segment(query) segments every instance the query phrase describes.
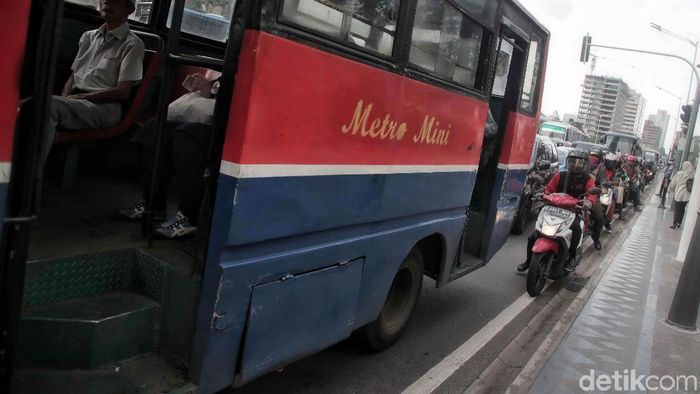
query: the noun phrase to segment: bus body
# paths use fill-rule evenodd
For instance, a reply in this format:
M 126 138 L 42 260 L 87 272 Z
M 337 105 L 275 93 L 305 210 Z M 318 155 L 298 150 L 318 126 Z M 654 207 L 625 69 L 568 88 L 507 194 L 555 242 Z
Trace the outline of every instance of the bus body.
M 539 134 L 552 138 L 557 138 L 565 141 L 572 142 L 582 141 L 586 142 L 591 140 L 590 136 L 573 125 L 567 123 L 547 121 L 548 122 L 543 122 L 540 128 Z
M 600 143 L 608 147 L 611 152 L 617 154 L 623 154 L 627 155 L 631 154 L 637 156 L 641 156 L 642 152 L 642 143 L 641 138 L 633 134 L 625 133 L 617 133 L 612 132 L 608 133 L 602 133 L 600 139 Z
M 136 244 L 126 252 L 96 249 L 90 254 L 46 254 L 34 260 L 31 250 L 45 251 L 39 239 L 2 238 L 10 246 L 0 262 L 8 262 L 9 249 L 30 251 L 20 266 L 27 270 L 2 279 L 2 289 L 24 290 L 24 299 L 15 300 L 15 309 L 4 310 L 3 321 L 16 328 L 45 323 L 34 343 L 50 340 L 52 320 L 40 316 L 43 306 L 100 296 L 97 284 L 73 291 L 70 277 L 46 283 L 44 270 L 55 272 L 91 261 L 96 266 L 128 254 L 124 281 L 112 280 L 109 290 L 129 291 L 159 302 L 161 331 L 152 351 L 162 348 L 188 365 L 189 375 L 202 392 L 213 392 L 249 381 L 349 337 L 352 332 L 378 326 L 388 345 L 398 338 L 413 310 L 422 279 L 414 277 L 405 295 L 400 292 L 410 262 L 441 286 L 486 264 L 505 242 L 518 206 L 537 131 L 549 33 L 515 1 L 479 2 L 477 9 L 435 1 L 407 1 L 388 13 L 397 16 L 393 28 L 364 31 L 371 21 L 312 0 L 238 1 L 233 13 L 213 127 L 222 144 L 213 146 L 218 172 L 211 182 L 209 217 L 201 270 L 185 277 L 159 252 Z M 413 22 L 426 4 L 455 10 L 474 33 L 460 44 L 459 65 L 437 58 L 440 26 L 425 30 Z M 21 367 L 66 365 L 67 361 L 37 363 L 20 334 L 8 347 Z M 165 3 L 153 0 L 148 23 L 134 26 L 167 37 Z M 0 161 L 9 162 L 13 120 L 5 117 L 0 130 Z M 18 43 L 14 59 L 0 65 L 4 77 L 31 70 L 20 65 L 24 46 Z M 401 325 L 397 333 L 378 324 L 398 300 Z M 16 107 L 19 87 L 3 91 L 2 106 Z M 489 110 L 499 126 L 496 137 L 485 137 L 484 129 Z M 328 26 L 337 22 L 343 30 L 354 24 L 344 40 L 328 34 Z M 197 37 L 184 34 L 182 47 L 198 55 Z M 18 22 L 33 1 L 13 1 Z M 87 15 L 88 10 L 67 4 L 65 24 L 72 15 Z M 218 36 L 201 40 L 207 47 L 224 49 Z M 0 217 L 7 207 L 5 195 L 0 195 Z M 180 81 L 165 81 L 160 90 L 178 85 Z M 14 152 L 15 158 L 30 147 L 18 146 Z M 71 195 L 58 190 L 47 199 Z M 176 69 L 178 56 L 165 66 Z M 93 13 L 84 18 L 97 26 Z M 60 294 L 50 286 L 67 286 Z M 412 296 L 410 306 L 399 298 Z M 148 273 L 156 266 L 161 274 Z

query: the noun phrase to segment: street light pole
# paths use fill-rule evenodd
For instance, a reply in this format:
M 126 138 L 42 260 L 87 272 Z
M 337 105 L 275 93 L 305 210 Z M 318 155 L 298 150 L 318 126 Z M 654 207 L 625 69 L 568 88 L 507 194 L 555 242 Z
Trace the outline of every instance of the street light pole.
M 663 33 L 685 42 L 689 44 L 694 47 L 694 54 L 692 60 L 693 64 L 696 64 L 696 60 L 697 56 L 698 48 L 700 44 L 700 41 L 696 41 L 664 28 L 659 25 L 655 23 L 651 22 L 651 27 Z M 689 84 L 686 103 L 690 105 L 690 97 L 693 84 L 693 73 L 691 73 L 690 83 Z M 696 79 L 696 83 L 700 83 L 700 80 Z

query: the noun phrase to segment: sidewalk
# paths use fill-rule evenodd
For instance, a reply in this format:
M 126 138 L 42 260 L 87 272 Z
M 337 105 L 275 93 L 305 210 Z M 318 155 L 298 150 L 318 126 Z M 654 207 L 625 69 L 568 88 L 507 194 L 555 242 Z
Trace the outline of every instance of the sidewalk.
M 635 391 L 629 382 L 641 375 L 662 377 L 667 374 L 675 377 L 681 375 L 694 376 L 698 382 L 696 389 L 691 377 L 688 392 L 700 391 L 700 333 L 688 333 L 667 325 L 664 321 L 668 314 L 682 263 L 674 260 L 682 231 L 669 229 L 673 213 L 668 210 L 657 209 L 658 198 L 654 196 L 639 216 L 591 296 L 530 389 L 530 393 L 572 393 L 584 391 L 603 391 L 604 387 L 595 387 L 595 378 L 605 386 L 609 383 L 610 391 L 615 391 L 617 382 L 619 391 Z M 670 387 L 671 380 L 665 379 L 663 387 Z M 685 384 L 681 384 L 679 392 L 685 391 Z M 651 381 L 658 387 L 659 381 Z

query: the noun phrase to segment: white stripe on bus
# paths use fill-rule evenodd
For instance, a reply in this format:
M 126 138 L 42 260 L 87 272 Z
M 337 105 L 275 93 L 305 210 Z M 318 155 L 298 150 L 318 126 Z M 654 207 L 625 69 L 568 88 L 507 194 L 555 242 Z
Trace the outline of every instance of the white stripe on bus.
M 9 183 L 11 172 L 11 165 L 13 165 L 9 162 L 0 162 L 0 183 Z
M 350 175 L 395 174 L 428 173 L 463 172 L 473 172 L 478 169 L 478 165 L 364 165 L 290 164 L 239 164 L 222 160 L 220 173 L 237 178 L 265 178 L 274 177 L 307 176 Z
M 499 169 L 503 170 L 507 169 L 512 170 L 528 170 L 532 167 L 531 166 L 530 164 L 509 164 L 499 163 L 498 166 Z

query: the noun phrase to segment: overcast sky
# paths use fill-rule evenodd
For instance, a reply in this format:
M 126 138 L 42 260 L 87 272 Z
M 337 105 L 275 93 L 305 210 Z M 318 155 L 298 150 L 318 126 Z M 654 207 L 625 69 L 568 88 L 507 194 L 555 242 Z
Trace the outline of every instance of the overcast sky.
M 695 40 L 700 39 L 700 0 L 519 0 L 538 20 L 548 28 L 551 34 L 542 112 L 548 115 L 556 110 L 561 115 L 577 112 L 584 77 L 590 70 L 590 64 L 584 65 L 579 62 L 581 39 L 586 33 L 590 33 L 594 44 L 617 46 L 671 53 L 683 56 L 689 59 L 693 56 L 694 48 L 689 44 L 650 28 L 650 22 L 654 22 L 669 30 Z M 678 99 L 657 89 L 657 85 L 686 100 L 691 72 L 689 66 L 679 60 L 632 53 L 593 48 L 592 53 L 599 56 L 595 70 L 595 74 L 621 77 L 635 90 L 643 94 L 647 101 L 644 120 L 658 109 L 666 109 L 671 117 L 665 145 L 670 145 L 678 109 Z

